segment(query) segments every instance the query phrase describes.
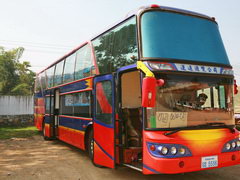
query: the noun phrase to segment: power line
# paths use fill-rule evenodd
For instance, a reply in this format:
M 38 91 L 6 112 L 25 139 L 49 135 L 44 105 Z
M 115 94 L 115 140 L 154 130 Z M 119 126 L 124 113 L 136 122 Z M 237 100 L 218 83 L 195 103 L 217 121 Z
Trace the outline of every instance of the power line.
M 64 48 L 71 48 L 74 47 L 69 45 L 53 44 L 42 43 L 36 42 L 30 42 L 18 41 L 4 40 L 0 40 L 0 42 L 8 43 L 13 44 L 27 44 L 29 46 L 45 47 L 49 47 Z

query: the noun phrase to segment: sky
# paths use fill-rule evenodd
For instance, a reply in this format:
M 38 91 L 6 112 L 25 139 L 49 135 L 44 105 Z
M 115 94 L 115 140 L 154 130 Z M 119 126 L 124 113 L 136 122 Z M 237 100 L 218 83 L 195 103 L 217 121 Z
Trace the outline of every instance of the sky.
M 120 20 L 129 12 L 145 5 L 156 4 L 189 10 L 201 13 L 216 18 L 228 56 L 234 69 L 234 72 L 239 85 L 240 83 L 240 63 L 239 59 L 240 55 L 240 1 L 238 0 L 150 0 L 0 0 L 0 15 L 1 19 L 0 30 L 0 45 L 8 49 L 20 47 L 24 47 L 25 51 L 20 61 L 30 61 L 33 71 L 38 72 L 75 48 Z

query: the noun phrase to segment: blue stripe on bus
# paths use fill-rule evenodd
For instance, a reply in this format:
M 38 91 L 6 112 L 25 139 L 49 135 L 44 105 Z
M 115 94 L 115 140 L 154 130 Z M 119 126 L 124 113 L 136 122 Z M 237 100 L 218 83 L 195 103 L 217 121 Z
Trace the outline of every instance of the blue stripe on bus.
M 68 117 L 59 117 L 59 125 L 62 126 L 73 129 L 82 131 L 86 131 L 85 130 L 87 126 L 91 121 L 87 120 L 79 119 Z M 83 127 L 84 126 L 86 127 Z
M 99 143 L 95 140 L 94 141 L 103 152 L 112 160 L 114 160 L 114 157 L 113 157 L 101 147 Z
M 96 119 L 95 118 L 94 123 L 96 123 L 105 127 L 110 128 L 114 128 L 113 124 L 107 124 L 100 121 Z
M 89 85 L 89 81 L 83 80 L 85 81 L 82 81 L 75 83 L 70 84 L 60 87 L 60 93 L 65 93 L 71 91 L 81 90 L 85 89 L 90 88 Z
M 133 69 L 137 67 L 136 64 L 132 64 L 132 65 L 125 66 L 118 69 L 117 72 L 118 73 L 122 71 Z
M 156 174 L 163 174 L 151 168 L 145 164 L 143 164 L 143 167 L 149 170 L 150 171 L 151 171 Z
M 50 124 L 51 120 L 51 117 L 49 116 L 45 116 L 44 121 L 46 124 Z

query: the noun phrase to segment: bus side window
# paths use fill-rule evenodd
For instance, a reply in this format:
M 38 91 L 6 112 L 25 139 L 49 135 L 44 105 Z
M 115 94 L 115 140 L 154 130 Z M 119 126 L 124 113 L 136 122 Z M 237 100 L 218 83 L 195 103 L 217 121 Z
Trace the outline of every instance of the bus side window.
M 112 124 L 112 85 L 111 81 L 104 81 L 96 84 L 96 96 L 97 100 L 96 107 L 96 119 L 104 123 L 105 124 Z
M 85 45 L 77 51 L 76 55 L 76 59 L 75 74 L 75 80 L 90 76 L 92 75 L 91 73 L 91 69 L 93 65 L 93 63 L 91 57 L 91 50 L 89 46 L 90 45 Z
M 63 83 L 66 83 L 74 80 L 74 73 L 75 61 L 76 53 L 73 54 L 66 58 L 64 67 L 63 76 Z

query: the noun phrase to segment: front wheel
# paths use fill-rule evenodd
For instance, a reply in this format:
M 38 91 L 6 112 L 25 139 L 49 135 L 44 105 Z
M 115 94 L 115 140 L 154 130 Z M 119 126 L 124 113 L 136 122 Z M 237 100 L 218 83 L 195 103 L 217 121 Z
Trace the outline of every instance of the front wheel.
M 94 145 L 93 132 L 94 131 L 90 130 L 88 138 L 88 155 L 91 160 L 93 160 L 93 151 Z
M 90 130 L 88 138 L 88 150 L 87 148 L 88 152 L 88 155 L 90 159 L 91 159 L 93 164 L 97 167 L 98 167 L 102 168 L 103 166 L 95 164 L 94 161 L 93 157 L 94 159 L 94 143 L 93 134 L 93 130 Z

